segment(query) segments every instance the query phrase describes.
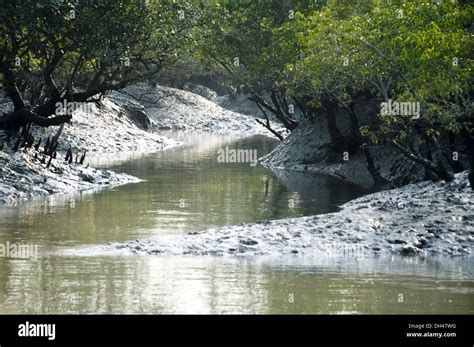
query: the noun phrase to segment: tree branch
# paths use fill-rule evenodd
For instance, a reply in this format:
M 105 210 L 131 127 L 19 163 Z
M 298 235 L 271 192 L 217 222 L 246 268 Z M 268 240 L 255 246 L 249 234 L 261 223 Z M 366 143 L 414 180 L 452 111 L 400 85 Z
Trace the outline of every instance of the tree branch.
M 263 108 L 262 108 L 258 102 L 256 102 L 257 105 L 264 115 L 266 120 L 266 123 L 265 123 L 258 119 L 255 119 L 257 123 L 261 124 L 263 126 L 269 130 L 271 132 L 281 141 L 285 140 L 284 139 L 278 132 L 271 128 L 271 127 L 268 115 L 266 113 Z

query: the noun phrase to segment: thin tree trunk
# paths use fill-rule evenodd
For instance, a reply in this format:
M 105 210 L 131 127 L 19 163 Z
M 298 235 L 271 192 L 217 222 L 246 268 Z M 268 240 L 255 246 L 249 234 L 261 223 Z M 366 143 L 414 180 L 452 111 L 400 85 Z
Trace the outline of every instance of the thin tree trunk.
M 288 130 L 293 131 L 297 126 L 299 124 L 290 118 L 287 118 L 284 113 L 281 112 L 277 107 L 278 105 L 274 103 L 278 103 L 277 101 L 273 101 L 273 98 L 272 101 L 274 105 L 274 106 L 271 105 L 259 96 L 255 94 L 254 94 L 248 98 L 255 102 L 274 114 L 278 120 L 280 120 L 283 124 Z
M 445 180 L 450 181 L 454 178 L 451 172 L 447 169 L 445 164 L 444 162 L 445 158 L 444 157 L 440 146 L 437 140 L 433 135 L 430 139 L 430 140 L 435 147 L 435 153 L 438 170 L 438 171 L 441 175 L 440 177 Z
M 366 158 L 367 164 L 367 168 L 372 177 L 374 181 L 374 188 L 379 189 L 383 186 L 389 184 L 390 182 L 382 176 L 378 170 L 375 166 L 371 155 L 369 150 L 367 146 L 364 146 L 363 151 Z
M 468 176 L 471 188 L 474 190 L 474 135 L 470 132 L 464 128 L 461 130 L 461 134 L 463 138 L 465 144 L 469 162 L 470 162 L 470 172 Z
M 439 179 L 448 180 L 452 179 L 447 172 L 443 171 L 443 169 L 439 166 L 434 164 L 430 161 L 420 156 L 413 153 L 408 149 L 404 147 L 394 140 L 391 140 L 390 143 L 396 148 L 402 152 L 406 157 L 415 162 L 420 164 L 428 170 L 434 173 Z
M 263 114 L 266 120 L 266 123 L 258 119 L 256 119 L 257 122 L 266 128 L 271 132 L 281 141 L 285 140 L 284 139 L 278 132 L 271 128 L 270 122 L 268 116 L 264 110 L 258 102 L 256 102 L 257 105 Z
M 331 139 L 331 143 L 334 150 L 338 150 L 342 149 L 342 145 L 344 141 L 344 139 L 337 127 L 336 114 L 336 103 L 328 100 L 323 100 L 323 106 L 325 109 L 327 117 L 327 121 L 328 131 Z

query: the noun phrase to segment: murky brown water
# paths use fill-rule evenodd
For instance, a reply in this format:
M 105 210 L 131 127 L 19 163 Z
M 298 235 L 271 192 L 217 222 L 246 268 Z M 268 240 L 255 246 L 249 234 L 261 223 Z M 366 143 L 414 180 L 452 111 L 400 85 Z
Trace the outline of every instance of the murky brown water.
M 218 163 L 216 149 L 225 147 L 257 150 L 260 157 L 276 146 L 275 141 L 260 136 L 238 141 L 232 137 L 188 134 L 176 136 L 192 145 L 151 155 L 141 156 L 122 162 L 107 161 L 100 164 L 143 178 L 147 181 L 113 189 L 68 196 L 51 196 L 12 207 L 0 207 L 0 244 L 23 243 L 38 245 L 38 260 L 0 258 L 0 313 L 356 313 L 474 313 L 474 277 L 471 270 L 473 262 L 468 259 L 433 259 L 403 258 L 355 259 L 261 258 L 172 257 L 92 254 L 82 256 L 64 256 L 64 250 L 158 236 L 164 234 L 203 230 L 211 227 L 335 211 L 338 205 L 365 193 L 362 188 L 327 177 L 307 174 L 276 174 L 260 166 L 252 167 L 247 163 Z

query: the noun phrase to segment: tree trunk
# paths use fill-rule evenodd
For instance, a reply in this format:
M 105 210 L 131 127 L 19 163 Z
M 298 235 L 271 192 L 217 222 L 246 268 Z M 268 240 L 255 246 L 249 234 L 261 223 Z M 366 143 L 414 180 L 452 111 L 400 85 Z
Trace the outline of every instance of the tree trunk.
M 280 100 L 282 99 L 278 96 L 276 91 L 272 91 L 270 96 L 273 103 L 275 107 L 276 113 L 277 118 L 282 121 L 285 126 L 288 130 L 292 131 L 297 127 L 298 123 L 294 119 L 287 115 L 284 109 L 283 101 Z
M 445 159 L 443 155 L 442 150 L 439 144 L 437 139 L 433 136 L 431 136 L 430 139 L 431 143 L 435 146 L 435 152 L 434 152 L 438 169 L 437 175 L 438 174 L 442 180 L 450 181 L 454 178 L 453 175 L 448 169 L 445 164 Z
M 408 158 L 413 161 L 422 165 L 425 169 L 430 171 L 436 175 L 440 179 L 450 181 L 448 180 L 452 180 L 452 176 L 446 171 L 443 165 L 436 165 L 431 161 L 419 155 L 414 153 L 409 149 L 401 145 L 395 140 L 391 140 L 389 143 L 399 150 Z
M 348 142 L 349 151 L 355 152 L 363 143 L 363 150 L 366 160 L 367 164 L 367 168 L 374 182 L 373 188 L 377 189 L 377 190 L 390 183 L 390 182 L 382 176 L 377 168 L 375 167 L 372 156 L 366 143 L 364 144 L 364 139 L 360 132 L 358 119 L 355 110 L 355 102 L 352 102 L 348 105 L 344 103 L 343 105 L 346 109 L 348 113 L 351 126 L 351 137 Z
M 466 150 L 470 164 L 470 172 L 468 176 L 471 188 L 474 190 L 474 135 L 471 131 L 470 133 L 466 128 L 461 129 L 461 134 L 463 138 L 466 148 Z
M 343 149 L 344 142 L 344 138 L 340 132 L 337 127 L 336 115 L 337 105 L 335 102 L 328 100 L 323 100 L 323 106 L 326 112 L 327 118 L 327 122 L 328 130 L 331 140 L 331 146 L 335 152 Z
M 284 139 L 278 132 L 271 128 L 270 120 L 269 120 L 268 116 L 262 107 L 257 101 L 256 103 L 257 105 L 263 114 L 266 120 L 265 124 L 263 121 L 262 121 L 258 119 L 255 119 L 257 122 L 266 128 L 271 132 L 281 141 L 285 140 Z
M 2 71 L 4 75 L 5 90 L 8 95 L 11 99 L 14 105 L 15 110 L 20 109 L 25 107 L 24 101 L 23 100 L 18 89 L 15 76 L 12 71 L 8 68 L 2 68 L 0 71 Z
M 391 182 L 387 180 L 382 176 L 381 175 L 378 170 L 375 166 L 371 155 L 369 150 L 367 146 L 364 146 L 363 151 L 366 158 L 367 164 L 367 168 L 372 177 L 374 181 L 374 183 L 373 187 L 378 190 L 379 189 L 384 186 L 390 183 Z
M 52 99 L 48 102 L 34 109 L 25 106 L 25 103 L 18 89 L 15 76 L 9 67 L 2 66 L 2 71 L 4 75 L 5 88 L 8 95 L 11 99 L 14 105 L 14 111 L 0 117 L 0 128 L 4 129 L 15 130 L 32 123 L 39 126 L 46 127 L 54 125 L 58 125 L 70 121 L 71 117 L 70 115 L 64 115 L 49 118 L 54 112 L 54 105 L 57 99 Z M 57 94 L 55 98 L 60 98 Z

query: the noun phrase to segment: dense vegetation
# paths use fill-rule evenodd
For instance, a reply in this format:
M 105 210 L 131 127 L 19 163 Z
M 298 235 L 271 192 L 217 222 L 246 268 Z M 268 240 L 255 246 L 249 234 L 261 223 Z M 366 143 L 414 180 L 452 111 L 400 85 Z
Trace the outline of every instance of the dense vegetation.
M 139 0 L 121 1 L 53 1 L 40 1 L 32 0 L 18 1 L 2 0 L 0 16 L 0 70 L 3 86 L 14 104 L 16 110 L 0 120 L 3 128 L 16 128 L 31 123 L 41 126 L 57 125 L 70 119 L 70 115 L 54 116 L 56 102 L 86 102 L 108 90 L 121 89 L 129 83 L 156 74 L 163 66 L 175 62 L 184 43 L 184 34 L 193 18 L 182 19 L 175 14 L 185 6 L 166 1 L 151 1 L 147 3 Z
M 235 1 L 217 0 L 187 1 L 40 1 L 26 0 L 21 2 L 1 0 L 0 71 L 3 86 L 15 107 L 15 111 L 0 118 L 0 127 L 16 129 L 29 123 L 45 126 L 58 124 L 70 120 L 70 115 L 54 115 L 54 105 L 59 101 L 85 102 L 109 90 L 122 88 L 129 83 L 155 75 L 165 66 L 185 64 L 226 74 L 234 86 L 245 92 L 258 104 L 265 115 L 272 113 L 291 131 L 302 121 L 294 115 L 298 108 L 306 119 L 325 116 L 332 143 L 330 161 L 340 157 L 340 152 L 364 150 L 368 168 L 376 181 L 384 181 L 371 161 L 370 146 L 382 143 L 392 146 L 423 166 L 430 177 L 450 180 L 453 173 L 464 169 L 456 157 L 463 151 L 474 167 L 474 127 L 472 114 L 473 8 L 468 2 L 433 0 L 297 1 L 285 0 Z M 362 125 L 355 106 L 372 102 L 381 105 L 376 113 L 362 115 L 367 118 Z M 350 120 L 351 136 L 343 136 L 337 126 L 341 108 Z M 407 109 L 381 109 L 396 102 L 404 103 Z M 470 179 L 474 187 L 474 177 L 471 172 Z
M 292 1 L 274 2 L 269 1 L 245 4 L 215 4 L 216 9 L 222 13 L 218 25 L 206 29 L 203 42 L 205 52 L 230 73 L 236 83 L 245 85 L 252 98 L 266 110 L 273 113 L 292 131 L 297 124 L 291 112 L 291 105 L 297 105 L 308 119 L 325 113 L 335 159 L 343 151 L 364 150 L 368 167 L 376 181 L 383 181 L 373 164 L 369 150 L 371 144 L 388 143 L 425 167 L 428 175 L 434 178 L 451 179 L 451 172 L 463 169 L 457 158 L 460 139 L 472 163 L 474 154 L 473 137 L 472 96 L 473 6 L 455 1 L 338 1 L 318 2 Z M 369 101 L 419 103 L 419 114 L 400 112 L 379 112 L 369 115 L 372 119 L 361 127 L 355 105 Z M 344 138 L 338 129 L 336 116 L 340 107 L 345 110 L 353 130 L 350 138 Z M 261 95 L 264 91 L 271 94 L 270 100 L 265 100 Z

